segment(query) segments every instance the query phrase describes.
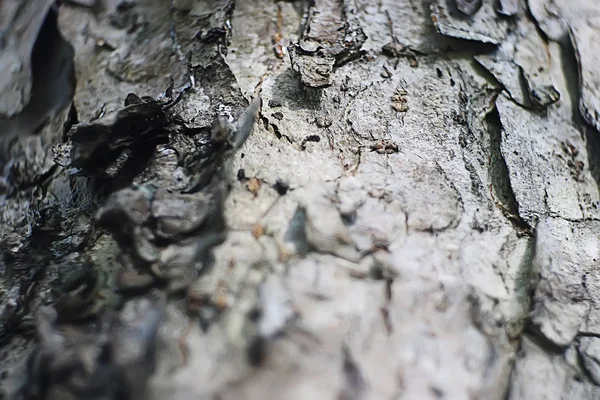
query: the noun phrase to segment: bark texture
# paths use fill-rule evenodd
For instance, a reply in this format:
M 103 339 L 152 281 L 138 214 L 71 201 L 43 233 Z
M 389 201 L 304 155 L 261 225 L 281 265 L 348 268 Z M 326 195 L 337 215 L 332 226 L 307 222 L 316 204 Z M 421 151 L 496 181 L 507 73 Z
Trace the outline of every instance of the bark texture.
M 14 1 L 0 1 L 0 332 L 0 397 L 31 399 L 600 399 L 600 190 L 600 112 L 598 59 L 600 52 L 600 3 L 594 0 L 500 0 L 349 0 L 273 1 L 262 0 Z

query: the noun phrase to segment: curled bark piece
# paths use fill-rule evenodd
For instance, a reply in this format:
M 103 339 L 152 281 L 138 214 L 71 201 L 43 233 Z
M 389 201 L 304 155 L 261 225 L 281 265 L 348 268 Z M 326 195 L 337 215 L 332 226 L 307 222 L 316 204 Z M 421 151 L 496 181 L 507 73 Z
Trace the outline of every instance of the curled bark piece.
M 250 104 L 248 108 L 240 116 L 234 127 L 234 130 L 229 137 L 233 151 L 238 150 L 246 141 L 253 129 L 259 113 L 261 105 L 261 98 L 257 96 Z
M 479 6 L 475 7 L 477 0 L 468 1 L 464 0 L 460 0 L 453 3 L 443 0 L 433 0 L 431 7 L 431 14 L 432 20 L 437 31 L 443 35 L 455 38 L 475 41 L 497 45 L 501 43 L 506 36 L 508 28 L 508 22 L 498 17 L 492 1 L 480 2 Z M 465 18 L 464 14 L 470 15 L 470 18 Z M 459 2 L 461 5 L 459 9 Z
M 524 107 L 533 108 L 544 108 L 557 102 L 560 98 L 560 94 L 555 87 L 550 73 L 553 60 L 547 49 L 547 45 L 532 22 L 525 21 L 519 24 L 518 28 L 509 34 L 496 50 L 491 53 L 474 56 L 475 60 L 490 72 L 504 87 L 509 93 L 511 98 Z
M 547 85 L 546 86 L 536 87 L 531 88 L 530 93 L 531 98 L 533 102 L 537 105 L 541 107 L 545 107 L 552 104 L 556 103 L 560 98 L 560 94 L 553 85 Z
M 508 16 L 513 16 L 517 14 L 519 9 L 518 0 L 500 0 L 499 2 L 498 13 Z
M 354 8 L 352 0 L 338 0 L 332 1 L 318 0 L 310 10 L 309 21 L 299 43 L 289 45 L 289 51 L 293 69 L 300 74 L 302 83 L 311 87 L 326 87 L 332 84 L 332 73 L 335 66 L 343 64 L 362 54 L 360 49 L 367 38 L 357 21 L 353 16 Z
M 299 73 L 302 83 L 308 86 L 317 88 L 330 86 L 332 82 L 331 76 L 335 62 L 335 58 L 331 57 L 313 57 L 309 54 L 299 52 L 300 49 L 295 45 L 291 45 L 289 49 L 290 57 L 292 61 L 292 68 Z
M 568 37 L 571 43 L 577 63 L 579 78 L 579 111 L 583 118 L 596 129 L 600 130 L 600 97 L 597 89 L 600 83 L 600 75 L 597 67 L 600 61 L 600 30 L 598 29 L 597 16 L 600 11 L 600 2 L 580 0 L 572 2 L 566 2 L 554 0 L 531 0 L 528 2 L 531 13 L 541 30 L 552 40 L 563 41 Z
M 475 14 L 481 7 L 482 3 L 482 0 L 456 0 L 456 5 L 459 11 L 460 11 L 467 15 L 471 16 Z
M 595 26 L 581 24 L 577 25 L 573 24 L 570 28 L 569 33 L 574 50 L 579 69 L 579 80 L 580 92 L 579 109 L 582 116 L 585 120 L 597 130 L 600 130 L 600 97 L 597 89 L 600 83 L 600 75 L 597 67 L 600 61 L 600 57 L 598 53 L 600 50 L 600 34 L 598 30 Z

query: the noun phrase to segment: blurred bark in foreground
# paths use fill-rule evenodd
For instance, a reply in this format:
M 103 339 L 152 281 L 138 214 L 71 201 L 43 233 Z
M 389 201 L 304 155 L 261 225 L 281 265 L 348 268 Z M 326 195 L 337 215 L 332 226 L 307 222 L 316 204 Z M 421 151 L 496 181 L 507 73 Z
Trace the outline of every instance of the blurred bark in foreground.
M 600 399 L 600 191 L 600 97 L 600 3 L 593 0 L 499 0 L 316 0 L 312 1 L 222 0 L 121 1 L 115 0 L 4 0 L 0 5 L 0 384 L 4 398 L 45 399 Z

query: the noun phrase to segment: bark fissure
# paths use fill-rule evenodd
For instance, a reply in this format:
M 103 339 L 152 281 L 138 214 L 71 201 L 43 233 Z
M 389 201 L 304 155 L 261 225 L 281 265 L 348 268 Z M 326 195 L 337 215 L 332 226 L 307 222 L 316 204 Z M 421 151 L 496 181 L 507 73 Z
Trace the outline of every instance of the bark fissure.
M 519 216 L 519 208 L 511 184 L 507 166 L 500 147 L 502 139 L 502 127 L 499 115 L 497 110 L 494 106 L 485 117 L 485 121 L 489 137 L 489 150 L 490 150 L 488 171 L 490 175 L 491 189 L 491 195 L 496 199 L 494 203 L 517 230 L 528 235 L 532 236 L 532 227 Z

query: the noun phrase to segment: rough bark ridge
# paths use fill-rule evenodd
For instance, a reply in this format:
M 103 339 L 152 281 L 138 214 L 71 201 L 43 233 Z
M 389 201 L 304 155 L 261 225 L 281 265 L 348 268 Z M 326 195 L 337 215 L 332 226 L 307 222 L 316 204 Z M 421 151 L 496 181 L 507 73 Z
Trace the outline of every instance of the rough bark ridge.
M 0 345 L 2 397 L 30 399 L 262 399 L 266 398 L 413 399 L 600 399 L 600 288 L 599 257 L 600 101 L 597 95 L 600 3 L 593 0 L 470 1 L 466 0 L 324 0 L 306 1 L 228 0 L 66 1 L 59 5 L 50 0 L 0 2 L 0 82 Z

